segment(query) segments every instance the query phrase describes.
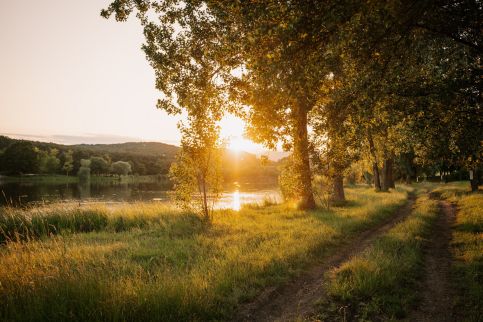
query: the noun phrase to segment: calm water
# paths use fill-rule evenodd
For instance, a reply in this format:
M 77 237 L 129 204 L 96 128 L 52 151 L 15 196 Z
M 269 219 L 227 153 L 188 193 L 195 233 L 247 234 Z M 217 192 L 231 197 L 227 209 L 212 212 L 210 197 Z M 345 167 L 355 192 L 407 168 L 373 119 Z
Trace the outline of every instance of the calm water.
M 45 202 L 77 201 L 86 202 L 125 202 L 146 201 L 169 202 L 169 196 L 165 185 L 158 183 L 102 183 L 80 184 L 75 183 L 65 184 L 27 183 L 25 182 L 3 183 L 0 182 L 0 206 L 8 204 L 16 206 L 22 206 Z M 273 184 L 263 185 L 244 184 L 238 187 L 228 188 L 221 198 L 217 205 L 217 208 L 226 208 L 239 209 L 241 205 L 248 203 L 259 203 L 268 198 L 277 202 L 281 199 L 277 188 Z

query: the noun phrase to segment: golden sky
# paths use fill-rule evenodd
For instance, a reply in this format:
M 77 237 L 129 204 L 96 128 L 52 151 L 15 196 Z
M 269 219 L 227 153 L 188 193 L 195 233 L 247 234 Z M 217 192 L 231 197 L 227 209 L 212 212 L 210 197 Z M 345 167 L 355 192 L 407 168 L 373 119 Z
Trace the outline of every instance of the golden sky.
M 135 19 L 122 23 L 116 23 L 114 19 L 106 20 L 100 17 L 100 10 L 108 5 L 110 0 L 44 0 L 16 1 L 0 0 L 0 133 L 20 138 L 30 138 L 61 143 L 109 143 L 142 140 L 179 144 L 180 135 L 176 125 L 180 118 L 171 116 L 155 108 L 157 93 L 154 87 L 154 74 L 140 48 L 143 41 L 142 30 Z M 262 149 L 240 137 L 243 130 L 243 122 L 234 118 L 228 118 L 222 122 L 223 135 L 237 142 L 231 144 L 252 152 Z
M 123 24 L 101 18 L 98 12 L 110 1 L 90 0 L 64 0 L 14 1 L 0 0 L 0 42 L 2 49 L 0 53 L 0 133 L 25 134 L 35 136 L 45 136 L 71 138 L 78 136 L 83 137 L 120 137 L 121 141 L 126 138 L 163 141 L 169 143 L 177 143 L 179 139 L 176 123 L 178 119 L 154 108 L 157 94 L 154 88 L 154 75 L 140 48 L 143 39 L 141 31 L 135 20 Z

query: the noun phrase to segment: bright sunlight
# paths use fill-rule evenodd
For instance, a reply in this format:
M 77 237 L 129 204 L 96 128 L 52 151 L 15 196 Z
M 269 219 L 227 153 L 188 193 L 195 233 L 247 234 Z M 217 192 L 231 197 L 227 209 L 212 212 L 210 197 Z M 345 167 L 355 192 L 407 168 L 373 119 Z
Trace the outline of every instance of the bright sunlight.
M 227 141 L 229 149 L 237 153 L 242 151 L 252 153 L 257 153 L 263 151 L 263 147 L 244 137 L 245 122 L 239 118 L 229 115 L 224 117 L 220 123 L 221 131 L 221 137 Z
M 233 193 L 233 200 L 232 209 L 236 211 L 239 211 L 241 209 L 240 198 L 240 193 L 238 189 Z

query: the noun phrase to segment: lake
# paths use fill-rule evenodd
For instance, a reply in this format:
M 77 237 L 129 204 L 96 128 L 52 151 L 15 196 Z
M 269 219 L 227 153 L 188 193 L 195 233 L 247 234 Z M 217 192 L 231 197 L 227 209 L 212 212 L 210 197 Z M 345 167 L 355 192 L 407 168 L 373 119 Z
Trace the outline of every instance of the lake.
M 76 183 L 61 183 L 15 182 L 0 182 L 0 206 L 10 205 L 17 206 L 23 206 L 32 205 L 36 203 L 65 202 L 79 201 L 80 202 L 134 202 L 138 201 L 169 202 L 170 200 L 166 185 L 161 183 L 123 183 L 117 182 L 84 184 Z M 277 202 L 281 201 L 281 197 L 277 187 L 274 183 L 264 184 L 255 184 L 245 183 L 243 184 L 232 184 L 228 186 L 218 202 L 215 208 L 224 208 L 239 209 L 241 205 L 248 203 L 261 203 L 265 199 L 269 199 Z

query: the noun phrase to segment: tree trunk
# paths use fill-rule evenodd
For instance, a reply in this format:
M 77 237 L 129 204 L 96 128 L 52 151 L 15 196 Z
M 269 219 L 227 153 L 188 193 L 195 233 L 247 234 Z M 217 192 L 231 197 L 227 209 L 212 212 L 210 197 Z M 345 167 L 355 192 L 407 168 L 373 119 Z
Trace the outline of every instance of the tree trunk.
M 198 190 L 200 194 L 202 210 L 203 215 L 206 220 L 209 220 L 209 216 L 207 204 L 206 182 L 205 178 L 202 173 L 198 173 L 197 177 L 198 183 Z
M 393 163 L 392 159 L 385 159 L 383 163 L 382 174 L 382 179 L 381 190 L 384 191 L 388 191 L 390 187 L 391 188 L 395 188 L 395 186 L 393 176 Z
M 383 161 L 383 165 L 381 171 L 381 191 L 386 192 L 389 190 L 388 181 L 388 174 L 387 161 L 385 158 Z
M 377 155 L 376 153 L 374 144 L 371 131 L 368 128 L 367 132 L 369 145 L 370 151 L 371 154 L 374 159 L 373 166 L 374 182 L 374 186 L 376 190 L 376 191 L 380 191 L 381 189 L 380 177 L 379 172 Z
M 299 209 L 315 209 L 315 202 L 313 194 L 311 178 L 311 172 L 309 158 L 307 127 L 307 113 L 305 109 L 299 108 L 296 112 L 294 126 L 294 158 L 296 169 L 298 173 L 300 190 L 299 203 Z
M 478 191 L 479 179 L 478 171 L 476 168 L 475 170 L 471 170 L 469 171 L 470 181 L 471 191 L 474 192 Z
M 337 175 L 332 178 L 333 180 L 333 186 L 332 201 L 337 202 L 341 202 L 345 201 L 345 196 L 343 184 L 343 176 L 341 175 Z
M 373 164 L 374 180 L 374 186 L 376 190 L 377 191 L 381 191 L 381 186 L 379 170 L 377 163 L 378 162 L 374 162 Z
M 204 177 L 202 179 L 202 184 L 203 202 L 203 211 L 205 218 L 205 219 L 209 220 L 209 216 L 207 200 L 206 183 L 206 181 Z
M 392 158 L 388 160 L 388 176 L 389 188 L 395 189 L 394 170 L 394 161 Z

